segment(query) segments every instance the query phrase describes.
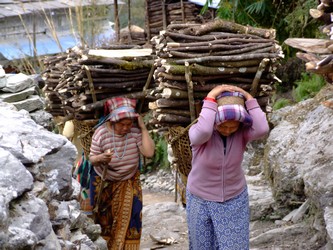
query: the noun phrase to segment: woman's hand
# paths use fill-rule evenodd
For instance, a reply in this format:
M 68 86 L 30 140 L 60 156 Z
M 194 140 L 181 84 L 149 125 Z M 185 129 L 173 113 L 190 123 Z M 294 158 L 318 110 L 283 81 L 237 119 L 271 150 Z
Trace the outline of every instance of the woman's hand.
M 225 92 L 239 92 L 243 94 L 247 101 L 254 98 L 247 92 L 241 88 L 240 88 L 236 86 L 223 84 L 215 87 L 207 94 L 207 97 L 213 98 L 216 99 L 216 98 L 220 93 Z
M 236 86 L 232 86 L 232 91 L 237 92 L 239 92 L 244 95 L 245 99 L 248 100 L 253 99 L 252 95 L 243 89 Z
M 113 149 L 108 149 L 108 150 L 101 154 L 93 156 L 90 157 L 90 160 L 93 165 L 103 165 L 107 164 L 111 161 L 114 151 Z
M 140 115 L 138 118 L 138 125 L 141 130 L 142 136 L 142 144 L 139 148 L 140 151 L 143 156 L 150 158 L 154 155 L 155 149 L 155 144 L 153 140 L 150 136 L 148 129 L 147 129 L 142 117 Z
M 138 117 L 138 125 L 141 130 L 146 130 L 147 129 L 145 124 L 141 115 Z

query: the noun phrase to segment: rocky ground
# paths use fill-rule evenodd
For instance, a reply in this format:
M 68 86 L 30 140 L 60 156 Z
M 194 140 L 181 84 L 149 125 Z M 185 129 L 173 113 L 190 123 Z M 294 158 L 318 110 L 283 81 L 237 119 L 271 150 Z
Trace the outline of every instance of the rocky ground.
M 188 243 L 186 217 L 185 209 L 179 203 L 175 202 L 175 184 L 173 175 L 168 171 L 161 171 L 149 174 L 145 176 L 142 176 L 143 190 L 143 233 L 141 243 L 141 250 L 158 249 L 162 248 L 165 249 L 188 249 Z
M 158 171 L 158 172 L 145 175 L 142 175 L 143 191 L 143 201 L 144 205 L 143 212 L 143 232 L 141 246 L 141 250 L 158 249 L 173 249 L 184 250 L 188 249 L 188 238 L 185 209 L 179 202 L 175 202 L 174 175 L 169 171 Z M 318 244 L 318 236 L 310 230 L 304 222 L 293 223 L 289 220 L 284 218 L 274 218 L 273 213 L 270 218 L 251 220 L 250 231 L 250 238 L 251 250 L 313 250 L 326 249 Z M 250 205 L 252 210 L 256 210 L 251 213 L 251 217 L 259 217 L 261 213 L 267 213 L 267 207 L 272 205 L 272 201 L 269 187 L 265 186 L 264 182 L 260 180 L 260 176 L 248 177 L 249 190 L 250 196 Z

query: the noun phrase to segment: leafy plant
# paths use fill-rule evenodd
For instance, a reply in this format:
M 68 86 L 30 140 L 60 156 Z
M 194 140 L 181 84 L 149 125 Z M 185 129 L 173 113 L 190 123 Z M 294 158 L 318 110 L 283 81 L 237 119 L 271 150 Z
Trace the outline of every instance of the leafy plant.
M 292 101 L 288 99 L 284 98 L 279 98 L 274 104 L 273 106 L 273 110 L 277 110 L 290 105 L 292 104 Z
M 293 96 L 296 102 L 299 102 L 306 99 L 314 97 L 316 93 L 318 93 L 323 86 L 325 86 L 326 83 L 323 77 L 319 75 L 315 74 L 307 73 L 303 73 L 302 75 L 302 79 L 294 83 L 297 85 L 293 90 Z
M 142 170 L 143 173 L 145 173 L 153 171 L 159 169 L 168 169 L 170 165 L 168 160 L 167 143 L 163 135 L 155 132 L 153 134 L 152 132 L 152 137 L 155 143 L 155 153 L 153 158 L 147 163 L 146 164 Z
M 277 40 L 279 40 L 281 44 L 289 37 L 312 37 L 310 38 L 321 36 L 318 27 L 319 25 L 316 20 L 310 17 L 309 10 L 317 7 L 318 4 L 316 0 L 301 0 L 291 1 L 277 0 L 273 1 L 269 0 L 220 0 L 218 6 L 217 14 L 220 18 L 236 22 L 240 24 L 254 26 L 254 27 L 271 28 L 276 29 Z M 293 56 L 296 52 L 296 50 L 292 50 L 287 46 L 283 49 L 286 50 L 286 56 Z M 202 9 L 201 13 L 204 13 L 213 0 L 207 0 L 206 3 Z

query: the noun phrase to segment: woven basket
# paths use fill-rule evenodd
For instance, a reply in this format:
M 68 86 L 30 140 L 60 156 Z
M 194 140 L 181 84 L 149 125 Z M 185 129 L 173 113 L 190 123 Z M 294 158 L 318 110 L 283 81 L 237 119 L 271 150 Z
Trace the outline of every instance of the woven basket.
M 80 140 L 81 145 L 83 149 L 85 156 L 88 158 L 90 151 L 91 142 L 94 131 L 93 127 L 98 124 L 99 119 L 96 119 L 92 120 L 73 120 L 74 126 L 74 128 L 76 131 Z
M 188 129 L 179 126 L 175 127 L 171 127 L 169 128 L 168 137 L 167 139 L 172 148 L 173 153 L 176 159 L 178 169 L 183 175 L 188 176 L 189 173 L 191 169 L 192 152 L 190 146 L 189 138 L 188 133 Z

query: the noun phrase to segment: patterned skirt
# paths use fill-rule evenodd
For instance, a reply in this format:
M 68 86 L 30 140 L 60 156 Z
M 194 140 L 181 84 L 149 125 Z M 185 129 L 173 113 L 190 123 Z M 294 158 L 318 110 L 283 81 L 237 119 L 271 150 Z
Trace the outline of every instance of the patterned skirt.
M 142 229 L 142 190 L 140 182 L 140 172 L 138 171 L 131 179 L 123 181 L 104 181 L 101 194 L 99 191 L 101 187 L 101 179 L 98 175 L 93 178 L 91 191 L 94 193 L 94 204 L 93 215 L 95 222 L 101 225 L 102 229 L 102 236 L 108 243 L 108 249 L 111 250 L 117 249 L 134 250 L 139 250 L 140 246 L 140 241 Z
M 200 250 L 204 250 L 208 249 L 213 250 L 245 250 L 249 249 L 249 230 L 250 214 L 248 192 L 246 187 L 238 196 L 224 202 L 215 202 L 203 200 L 187 191 L 187 201 L 186 205 L 187 221 L 189 232 L 189 239 L 190 245 L 189 249 Z

